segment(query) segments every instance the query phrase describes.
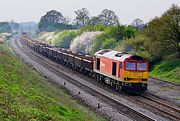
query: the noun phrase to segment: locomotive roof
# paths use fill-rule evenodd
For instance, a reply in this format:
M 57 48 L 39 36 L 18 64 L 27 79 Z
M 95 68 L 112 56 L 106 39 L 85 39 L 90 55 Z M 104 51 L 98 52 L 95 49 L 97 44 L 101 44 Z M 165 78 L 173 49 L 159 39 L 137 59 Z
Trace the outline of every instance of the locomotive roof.
M 129 54 L 124 52 L 117 51 L 106 49 L 105 50 L 101 50 L 95 53 L 95 56 L 103 57 L 115 60 L 119 61 L 123 61 L 128 58 L 134 58 L 140 60 L 145 60 L 141 57 L 136 55 Z

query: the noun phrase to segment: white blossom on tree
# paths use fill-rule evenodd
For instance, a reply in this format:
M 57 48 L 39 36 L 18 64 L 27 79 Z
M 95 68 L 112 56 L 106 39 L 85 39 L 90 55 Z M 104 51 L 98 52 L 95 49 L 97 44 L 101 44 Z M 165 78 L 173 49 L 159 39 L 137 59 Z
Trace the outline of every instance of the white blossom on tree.
M 79 36 L 75 38 L 71 45 L 70 44 L 70 48 L 72 51 L 79 52 L 85 54 L 89 54 L 90 50 L 90 46 L 92 45 L 93 41 L 97 35 L 99 35 L 103 32 L 97 31 L 95 32 L 85 32 Z

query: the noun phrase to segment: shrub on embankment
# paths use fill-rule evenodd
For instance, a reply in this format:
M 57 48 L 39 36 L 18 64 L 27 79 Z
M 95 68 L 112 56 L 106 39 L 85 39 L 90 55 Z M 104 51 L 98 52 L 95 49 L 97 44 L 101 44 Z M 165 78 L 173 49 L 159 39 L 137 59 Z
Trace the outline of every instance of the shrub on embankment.
M 51 45 L 58 46 L 60 47 L 69 49 L 70 47 L 70 46 L 76 37 L 79 36 L 85 32 L 97 31 L 101 31 L 105 29 L 105 26 L 101 25 L 96 25 L 98 26 L 85 26 L 79 29 L 75 30 L 66 30 L 53 32 L 55 33 L 51 39 L 47 39 L 51 36 L 48 36 L 42 39 L 46 39 Z M 43 32 L 42 35 L 40 36 L 43 36 Z
M 102 34 L 96 37 L 92 46 L 91 53 L 92 54 L 93 54 L 99 50 L 102 49 L 113 49 L 121 43 L 124 39 L 127 39 L 137 36 L 139 33 L 140 32 L 133 27 L 131 26 L 125 26 L 121 25 L 123 26 L 107 26 L 104 30 Z
M 94 40 L 95 40 L 96 36 L 100 35 L 102 32 L 98 31 L 95 31 L 91 32 L 85 32 L 81 34 L 82 35 L 76 37 L 72 42 L 70 46 L 70 50 L 74 51 L 75 52 L 86 54 L 90 54 L 91 48 L 92 45 Z
M 74 38 L 80 34 L 81 34 L 81 32 L 77 30 L 66 30 L 58 32 L 53 36 L 55 37 L 52 38 L 48 41 L 51 45 L 58 46 L 62 48 L 66 48 L 66 49 L 70 48 L 70 46 L 71 42 L 75 39 Z
M 104 120 L 103 118 L 99 117 L 91 111 L 77 103 L 77 101 L 73 99 L 63 91 L 56 86 L 49 83 L 35 71 L 29 68 L 15 57 L 8 49 L 6 44 L 0 44 L 0 121 L 10 120 L 14 121 L 19 120 L 25 121 L 30 120 L 38 120 L 45 121 L 49 120 L 66 121 L 72 121 L 76 120 L 81 121 L 85 121 Z

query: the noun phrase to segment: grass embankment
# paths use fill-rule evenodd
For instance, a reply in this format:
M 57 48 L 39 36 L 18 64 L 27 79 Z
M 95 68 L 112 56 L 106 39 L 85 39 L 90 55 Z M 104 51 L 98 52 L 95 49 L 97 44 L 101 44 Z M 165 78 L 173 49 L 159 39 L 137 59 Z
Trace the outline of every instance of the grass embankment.
M 49 83 L 35 71 L 29 68 L 15 57 L 11 53 L 8 48 L 6 44 L 0 44 L 0 121 L 9 120 L 15 121 L 18 120 L 26 121 L 29 120 L 45 120 L 68 121 L 87 121 L 102 120 L 106 120 L 99 116 L 98 116 L 87 108 L 82 106 L 75 100 L 68 95 L 63 91 L 57 88 L 56 86 Z
M 150 73 L 150 76 L 156 77 L 158 78 L 172 82 L 179 83 L 180 85 L 180 60 L 176 59 L 176 60 L 163 61 L 153 67 Z

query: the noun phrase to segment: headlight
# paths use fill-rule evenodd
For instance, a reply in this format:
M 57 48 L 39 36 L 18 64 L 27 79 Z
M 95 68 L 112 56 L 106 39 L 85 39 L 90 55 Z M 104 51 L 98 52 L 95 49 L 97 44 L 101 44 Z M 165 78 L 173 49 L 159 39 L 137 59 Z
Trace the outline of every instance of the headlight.
M 124 78 L 125 81 L 127 81 L 131 80 L 131 78 Z

